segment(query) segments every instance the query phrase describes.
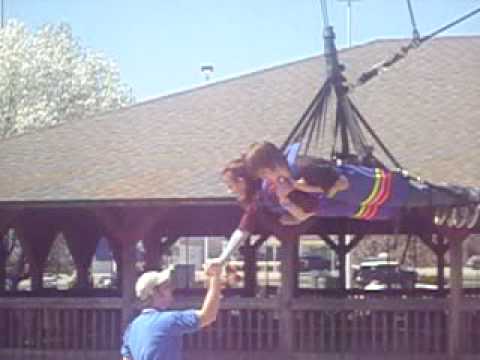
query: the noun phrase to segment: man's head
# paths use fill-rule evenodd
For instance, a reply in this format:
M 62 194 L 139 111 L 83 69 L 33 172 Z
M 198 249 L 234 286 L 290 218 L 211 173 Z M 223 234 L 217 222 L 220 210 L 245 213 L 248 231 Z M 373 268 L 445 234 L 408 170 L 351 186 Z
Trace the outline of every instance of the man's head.
M 152 307 L 162 309 L 167 307 L 173 302 L 173 293 L 172 295 L 173 286 L 171 278 L 172 270 L 170 267 L 162 271 L 149 271 L 142 274 L 136 281 L 135 288 L 136 295 L 145 307 Z
M 256 178 L 267 178 L 274 177 L 276 173 L 281 173 L 285 176 L 284 172 L 288 172 L 288 164 L 284 155 L 273 143 L 266 142 L 252 144 L 245 156 L 245 162 L 248 170 L 251 175 Z

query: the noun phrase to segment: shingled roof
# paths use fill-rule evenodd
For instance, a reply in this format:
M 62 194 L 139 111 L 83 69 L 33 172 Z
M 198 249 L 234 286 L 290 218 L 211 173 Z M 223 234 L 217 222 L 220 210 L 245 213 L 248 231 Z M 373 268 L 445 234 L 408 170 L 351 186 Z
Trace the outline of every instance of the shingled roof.
M 0 203 L 39 201 L 147 199 L 192 200 L 225 198 L 227 194 L 219 176 L 219 170 L 226 161 L 235 157 L 252 142 L 267 139 L 281 144 L 325 79 L 325 67 L 323 55 L 306 59 L 145 102 L 93 118 L 72 122 L 0 142 Z M 438 38 L 412 52 L 407 59 L 354 93 L 353 100 L 372 126 L 405 167 L 431 181 L 480 186 L 480 36 Z M 381 40 L 339 52 L 340 59 L 347 67 L 346 76 L 353 81 L 362 72 L 390 55 L 408 42 L 399 40 Z

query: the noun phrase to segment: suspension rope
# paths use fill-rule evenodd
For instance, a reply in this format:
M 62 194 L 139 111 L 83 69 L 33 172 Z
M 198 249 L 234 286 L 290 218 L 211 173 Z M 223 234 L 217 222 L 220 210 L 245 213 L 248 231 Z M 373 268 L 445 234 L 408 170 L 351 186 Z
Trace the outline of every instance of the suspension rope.
M 411 0 L 407 0 L 408 9 L 409 9 L 410 18 L 412 26 L 412 38 L 418 40 L 420 39 L 420 35 L 418 30 L 417 27 L 414 15 L 413 9 L 411 4 Z
M 322 98 L 328 98 L 331 91 L 331 79 L 327 79 L 327 81 L 323 85 L 302 115 L 300 119 L 288 136 L 285 142 L 282 144 L 281 149 L 285 150 L 287 146 L 293 142 L 298 141 L 302 137 L 309 125 L 312 118 L 311 114 L 314 113 L 316 108 L 318 108 L 318 101 L 322 102 Z
M 353 102 L 349 99 L 349 102 L 352 109 L 355 114 L 361 123 L 366 129 L 367 131 L 372 137 L 380 147 L 388 158 L 393 164 L 393 165 L 399 169 L 402 169 L 402 167 L 398 160 L 393 155 L 371 127 L 370 126 L 358 109 Z
M 324 26 L 325 27 L 329 26 L 329 22 L 328 13 L 327 9 L 326 0 L 320 0 L 321 4 L 322 14 L 323 18 Z
M 390 67 L 407 56 L 408 52 L 412 49 L 417 48 L 424 43 L 441 33 L 463 22 L 480 12 L 480 8 L 472 11 L 456 20 L 448 24 L 426 36 L 417 38 L 414 37 L 410 43 L 406 46 L 401 48 L 399 52 L 395 53 L 393 56 L 382 62 L 374 66 L 369 70 L 361 74 L 356 83 L 354 84 L 350 84 L 349 89 L 351 91 L 365 84 L 373 78 L 385 71 Z M 416 27 L 413 16 L 413 11 L 412 14 L 412 23 L 415 31 Z M 409 2 L 409 9 L 410 7 L 410 0 Z
M 478 9 L 472 11 L 469 13 L 450 23 L 433 32 L 429 35 L 425 36 L 420 39 L 421 44 L 422 43 L 431 39 L 432 38 L 458 24 L 466 20 L 480 12 L 480 8 L 476 8 Z

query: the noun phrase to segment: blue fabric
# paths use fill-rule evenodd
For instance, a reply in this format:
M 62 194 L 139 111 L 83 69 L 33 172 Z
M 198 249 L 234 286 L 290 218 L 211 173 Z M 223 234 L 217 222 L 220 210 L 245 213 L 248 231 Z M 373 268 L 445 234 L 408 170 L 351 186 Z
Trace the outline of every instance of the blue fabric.
M 331 199 L 326 197 L 324 193 L 312 194 L 318 198 L 318 206 L 315 212 L 322 217 L 357 217 L 361 208 L 361 206 L 373 191 L 376 177 L 376 169 L 356 165 L 344 164 L 336 167 L 337 174 L 345 176 L 348 179 L 350 186 L 346 191 L 340 191 Z M 408 180 L 400 174 L 387 171 L 390 181 L 389 189 L 386 193 L 385 199 L 376 208 L 369 220 L 378 220 L 389 219 L 397 215 L 402 207 L 406 206 L 411 195 L 412 190 Z M 263 181 L 260 199 L 261 204 L 267 207 L 273 212 L 281 215 L 288 212 L 278 202 L 275 195 L 269 187 L 267 183 Z M 296 143 L 288 146 L 284 153 L 291 171 L 294 177 L 298 177 L 298 169 L 296 165 L 296 161 L 300 148 L 300 144 Z M 368 210 L 363 213 L 368 214 Z
M 371 192 L 375 177 L 375 169 L 362 166 L 345 164 L 337 167 L 338 172 L 347 178 L 350 184 L 350 189 L 336 194 L 335 197 L 338 201 L 354 204 L 360 204 L 369 194 Z M 390 207 L 401 207 L 405 205 L 408 199 L 410 191 L 410 186 L 408 180 L 399 173 L 390 173 L 392 177 L 391 193 L 387 201 L 383 206 Z
M 347 177 L 350 186 L 347 190 L 338 192 L 333 198 L 328 198 L 322 193 L 311 193 L 318 203 L 313 211 L 320 217 L 342 217 L 372 220 L 382 220 L 391 219 L 399 215 L 402 209 L 415 207 L 448 206 L 459 203 L 478 202 L 478 196 L 475 191 L 452 187 L 442 189 L 432 188 L 428 185 L 412 183 L 409 179 L 398 172 L 394 172 L 357 165 L 343 164 L 334 167 L 337 174 Z M 287 210 L 280 205 L 273 189 L 264 181 L 259 198 L 260 205 L 266 207 L 272 212 L 279 215 L 288 214 Z M 299 143 L 289 144 L 284 153 L 289 167 L 294 178 L 300 177 L 300 170 L 296 163 L 301 147 Z M 465 192 L 471 194 L 466 196 Z
M 300 143 L 295 143 L 288 145 L 284 153 L 286 157 L 288 165 L 289 166 L 292 173 L 295 178 L 298 177 L 298 169 L 295 163 L 295 162 L 300 150 Z
M 360 204 L 367 199 L 372 191 L 375 180 L 375 169 L 361 166 L 347 164 L 337 166 L 337 171 L 348 179 L 350 186 L 346 191 L 340 191 L 331 199 L 327 198 L 322 194 L 319 195 L 319 204 L 317 212 L 319 216 L 326 217 L 354 217 L 360 208 Z M 381 220 L 390 219 L 398 215 L 402 207 L 406 206 L 410 195 L 410 186 L 408 180 L 398 173 L 388 173 L 391 177 L 391 187 L 388 196 L 383 204 L 379 206 L 375 214 L 370 220 Z
M 152 309 L 147 309 L 134 319 L 125 332 L 121 352 L 122 356 L 126 357 L 133 360 L 182 360 L 182 337 L 184 334 L 194 332 L 200 329 L 200 320 L 195 310 L 173 311 L 160 311 Z

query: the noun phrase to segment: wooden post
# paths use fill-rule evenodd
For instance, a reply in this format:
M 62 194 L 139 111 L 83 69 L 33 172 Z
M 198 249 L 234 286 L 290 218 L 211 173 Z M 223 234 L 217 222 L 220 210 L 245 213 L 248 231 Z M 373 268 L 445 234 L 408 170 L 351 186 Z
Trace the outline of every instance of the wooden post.
M 439 290 L 444 290 L 445 286 L 445 255 L 449 248 L 449 244 L 445 240 L 445 235 L 441 233 L 434 234 L 430 231 L 422 233 L 419 236 L 423 242 L 431 251 L 435 253 L 437 260 L 437 285 Z M 436 241 L 433 240 L 436 239 Z
M 290 359 L 295 349 L 295 316 L 291 308 L 292 303 L 294 299 L 298 285 L 298 251 L 299 243 L 298 236 L 286 236 L 281 239 L 282 243 L 281 248 L 281 285 L 279 295 L 280 345 L 280 349 L 285 359 Z
M 437 245 L 435 248 L 435 252 L 437 256 L 437 285 L 439 290 L 445 290 L 445 255 L 448 250 L 448 244 L 445 240 L 445 237 L 441 234 L 437 234 Z
M 244 276 L 245 292 L 245 296 L 251 297 L 255 296 L 257 284 L 256 258 L 256 248 L 249 244 L 247 244 L 241 248 L 244 259 Z
M 123 238 L 122 240 L 121 267 L 120 269 L 121 273 L 121 283 L 122 305 L 122 330 L 126 328 L 131 319 L 134 310 L 135 300 L 136 300 L 134 287 L 137 277 L 135 265 L 136 261 L 136 240 Z
M 5 291 L 6 279 L 6 265 L 9 254 L 9 246 L 11 245 L 3 241 L 6 234 L 7 234 L 10 223 L 12 222 L 16 214 L 16 212 L 5 210 L 0 210 L 0 294 Z
M 346 288 L 346 260 L 347 252 L 346 235 L 344 234 L 339 234 L 338 237 L 338 245 L 336 251 L 338 257 L 339 267 L 339 274 L 338 289 L 345 290 Z
M 449 307 L 449 327 L 448 331 L 449 351 L 449 358 L 452 360 L 457 360 L 461 359 L 462 345 L 462 327 L 461 320 L 463 296 L 463 270 L 462 239 L 450 238 L 449 244 L 450 254 L 450 296 L 448 305 Z
M 9 248 L 8 250 L 9 244 L 3 240 L 7 232 L 7 229 L 4 229 L 0 228 L 0 294 L 4 293 L 5 291 L 6 279 L 7 274 L 6 273 L 6 265 L 9 254 Z
M 438 289 L 443 291 L 445 288 L 445 252 L 440 250 L 441 251 L 436 252 L 437 258 L 437 285 Z
M 26 214 L 20 217 L 18 225 L 16 229 L 21 245 L 25 252 L 26 257 L 29 264 L 29 270 L 31 278 L 31 291 L 41 290 L 43 287 L 43 270 L 52 244 L 58 231 L 54 222 L 54 218 L 50 212 L 41 213 L 37 211 Z
M 98 242 L 101 236 L 100 230 L 95 218 L 89 214 L 85 214 L 81 212 L 71 212 L 62 222 L 62 230 L 77 270 L 77 280 L 75 284 L 76 288 L 86 289 L 91 286 L 90 271 L 90 266 L 95 253 Z
M 135 298 L 135 293 L 134 288 L 137 277 L 136 266 L 136 245 L 139 240 L 148 238 L 158 219 L 156 213 L 147 208 L 134 208 L 130 209 L 120 208 L 96 208 L 95 212 L 98 221 L 104 228 L 105 232 L 112 242 L 117 242 L 112 248 L 118 247 L 121 252 L 120 257 L 120 284 L 122 296 L 122 329 L 125 329 L 131 319 L 134 312 Z
M 144 238 L 143 242 L 145 250 L 145 271 L 156 270 L 161 270 L 162 266 L 161 261 L 162 249 L 161 236 L 150 234 Z

